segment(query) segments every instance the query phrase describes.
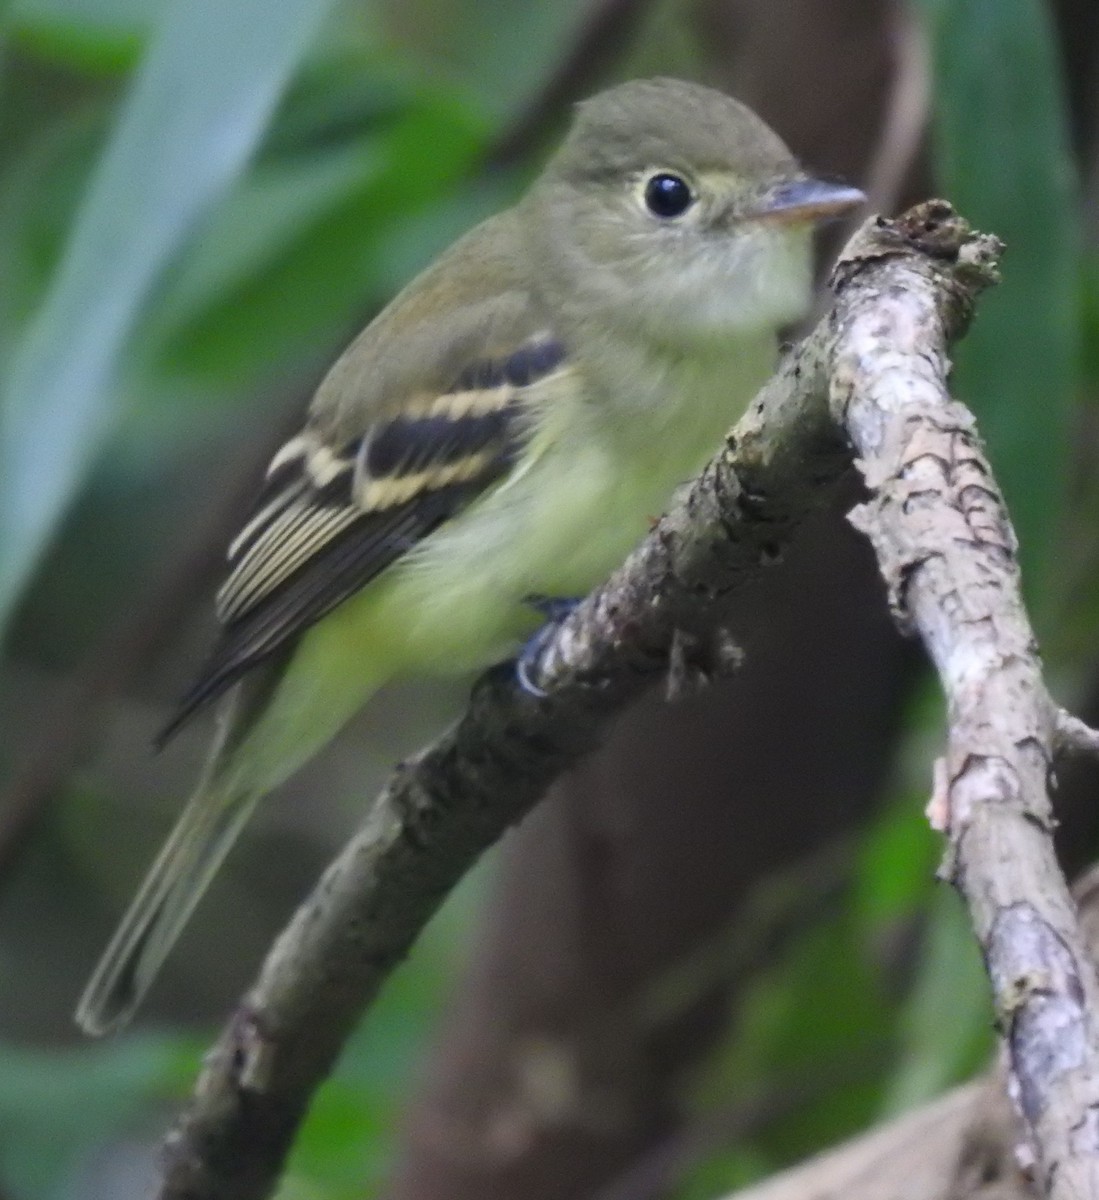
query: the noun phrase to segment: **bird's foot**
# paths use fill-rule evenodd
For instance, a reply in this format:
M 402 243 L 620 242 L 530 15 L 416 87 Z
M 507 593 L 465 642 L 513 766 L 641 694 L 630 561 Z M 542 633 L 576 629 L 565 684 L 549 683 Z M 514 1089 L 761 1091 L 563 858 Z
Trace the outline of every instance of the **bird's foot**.
M 544 698 L 548 693 L 534 682 L 534 677 L 539 669 L 542 654 L 560 625 L 581 602 L 581 597 L 553 597 L 535 594 L 525 597 L 524 602 L 544 617 L 546 622 L 523 644 L 515 660 L 515 674 L 522 690 L 537 698 Z

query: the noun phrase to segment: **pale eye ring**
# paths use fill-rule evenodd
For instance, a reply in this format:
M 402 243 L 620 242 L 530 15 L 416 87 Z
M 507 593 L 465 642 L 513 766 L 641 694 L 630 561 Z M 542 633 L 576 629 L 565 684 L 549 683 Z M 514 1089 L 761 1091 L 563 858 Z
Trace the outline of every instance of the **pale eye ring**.
M 679 175 L 665 170 L 649 176 L 644 187 L 644 203 L 651 214 L 662 220 L 671 220 L 681 216 L 695 203 L 695 196 L 689 184 Z

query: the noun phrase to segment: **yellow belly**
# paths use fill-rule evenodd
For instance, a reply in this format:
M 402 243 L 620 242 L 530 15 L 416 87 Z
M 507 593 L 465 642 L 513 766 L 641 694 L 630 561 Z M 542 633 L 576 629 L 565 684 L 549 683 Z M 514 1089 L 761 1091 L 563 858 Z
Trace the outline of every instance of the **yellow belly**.
M 396 675 L 463 673 L 502 659 L 539 624 L 540 618 L 523 600 L 533 594 L 563 597 L 584 595 L 622 561 L 665 508 L 676 487 L 696 474 L 770 370 L 774 339 L 766 339 L 736 360 L 734 371 L 708 372 L 709 387 L 696 387 L 691 379 L 664 380 L 666 409 L 599 415 L 599 428 L 581 428 L 566 408 L 557 427 L 552 414 L 538 431 L 523 467 L 433 534 L 303 636 L 267 708 L 241 749 L 245 773 L 268 789 L 326 743 L 383 682 Z

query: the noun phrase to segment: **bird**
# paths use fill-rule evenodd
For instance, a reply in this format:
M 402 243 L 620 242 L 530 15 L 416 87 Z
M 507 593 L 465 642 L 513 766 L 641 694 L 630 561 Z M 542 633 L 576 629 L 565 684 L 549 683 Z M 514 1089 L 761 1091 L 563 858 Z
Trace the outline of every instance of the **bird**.
M 78 1025 L 92 1036 L 118 1029 L 132 1018 L 202 895 L 260 799 L 319 751 L 384 683 L 395 677 L 470 672 L 507 656 L 536 626 L 529 598 L 581 596 L 603 579 L 641 538 L 679 485 L 697 473 L 775 367 L 780 332 L 807 313 L 812 291 L 814 225 L 864 202 L 857 188 L 807 175 L 781 140 L 749 107 L 718 91 L 680 79 L 658 78 L 622 82 L 578 104 L 560 146 L 518 203 L 467 232 L 398 294 L 346 349 L 320 383 L 301 427 L 274 455 L 248 518 L 228 548 L 226 578 L 215 599 L 219 630 L 213 650 L 158 741 L 162 743 L 208 704 L 220 708 L 213 745 L 195 790 L 95 970 L 75 1011 Z

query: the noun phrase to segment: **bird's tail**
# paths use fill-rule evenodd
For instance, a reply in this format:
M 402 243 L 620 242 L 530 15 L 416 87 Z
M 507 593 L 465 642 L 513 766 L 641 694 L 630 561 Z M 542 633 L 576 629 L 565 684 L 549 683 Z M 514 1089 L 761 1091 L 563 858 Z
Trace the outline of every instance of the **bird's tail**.
M 322 747 L 391 672 L 385 630 L 377 633 L 373 598 L 368 594 L 343 606 L 308 633 L 288 659 L 276 659 L 241 680 L 223 702 L 218 735 L 204 775 L 113 937 L 84 992 L 75 1014 L 78 1025 L 89 1034 L 100 1035 L 122 1026 L 132 1017 L 190 916 L 259 801 Z
M 236 686 L 222 704 L 214 744 L 199 782 L 101 958 L 76 1008 L 75 1019 L 82 1031 L 97 1037 L 129 1023 L 195 908 L 262 796 L 274 786 L 274 781 L 265 784 L 235 767 L 235 755 L 252 727 L 254 717 L 279 680 L 279 664 L 275 663 Z
M 88 983 L 76 1011 L 76 1023 L 89 1035 L 101 1035 L 127 1023 L 147 992 L 194 909 L 242 829 L 260 797 L 259 791 L 230 791 L 215 778 L 204 780 L 188 803 L 175 828 L 154 863 Z

